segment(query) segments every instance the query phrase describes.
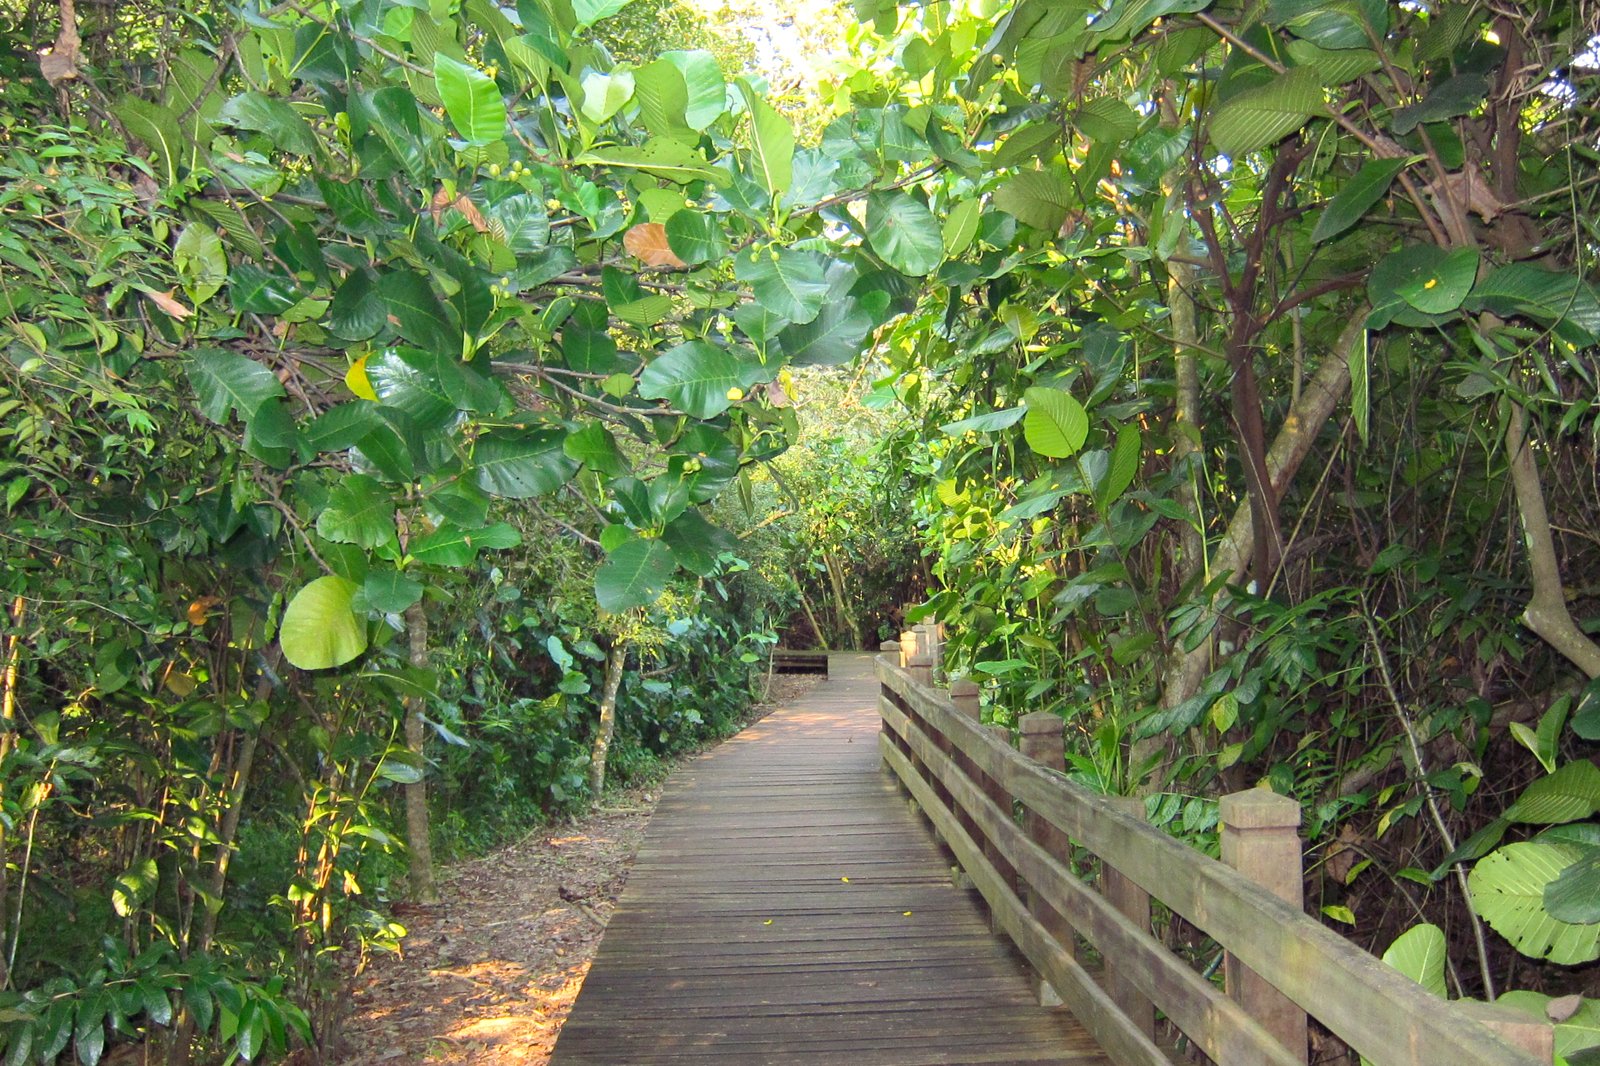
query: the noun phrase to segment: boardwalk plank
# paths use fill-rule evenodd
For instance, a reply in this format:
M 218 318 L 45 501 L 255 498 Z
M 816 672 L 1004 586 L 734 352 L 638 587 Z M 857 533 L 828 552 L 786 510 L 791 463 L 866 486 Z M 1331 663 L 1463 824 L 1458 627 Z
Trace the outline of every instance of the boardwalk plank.
M 876 690 L 868 657 L 834 657 L 829 681 L 681 770 L 669 781 L 616 912 L 553 1055 L 552 1066 L 686 1066 L 691 1063 L 832 1066 L 955 1066 L 999 1063 L 1104 1066 L 1109 1062 L 1069 1014 L 1037 1008 L 1015 953 L 992 935 L 971 894 L 950 883 L 948 860 L 892 782 L 878 771 Z

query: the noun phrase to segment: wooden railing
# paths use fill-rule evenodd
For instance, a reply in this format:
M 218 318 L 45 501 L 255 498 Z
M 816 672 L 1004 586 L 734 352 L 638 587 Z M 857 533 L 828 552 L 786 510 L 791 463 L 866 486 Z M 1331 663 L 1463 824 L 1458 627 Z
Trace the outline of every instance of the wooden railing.
M 1552 1028 L 1508 1008 L 1440 999 L 1303 913 L 1299 804 L 1262 788 L 1221 799 L 1222 861 L 1213 860 L 1145 823 L 1143 802 L 1094 794 L 1063 776 L 1062 718 L 1046 711 L 1021 718 L 1019 752 L 1007 727 L 980 725 L 977 686 L 953 680 L 947 693 L 931 687 L 940 654 L 937 629 L 920 627 L 883 646 L 879 662 L 882 757 L 955 857 L 963 878 L 983 896 L 997 931 L 1007 933 L 1041 976 L 1043 1001 L 1065 1003 L 1119 1066 L 1171 1066 L 1157 1039 L 1157 1013 L 1218 1066 L 1296 1066 L 1307 1062 L 1308 1014 L 1377 1066 L 1534 1066 L 1552 1061 Z M 1225 989 L 1217 987 L 1150 932 L 1152 899 L 1212 937 L 1225 951 Z M 1101 960 L 1097 973 L 1079 962 L 1080 940 Z M 1076 863 L 1099 868 L 1096 886 L 1072 871 Z

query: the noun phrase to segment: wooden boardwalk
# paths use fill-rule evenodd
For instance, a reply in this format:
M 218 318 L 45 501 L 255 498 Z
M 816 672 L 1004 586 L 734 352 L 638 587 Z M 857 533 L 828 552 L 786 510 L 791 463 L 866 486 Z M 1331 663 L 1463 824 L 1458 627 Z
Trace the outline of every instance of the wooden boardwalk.
M 1038 1008 L 1016 954 L 992 933 L 972 894 L 950 884 L 948 860 L 879 765 L 877 687 L 869 655 L 835 656 L 829 681 L 676 773 L 668 783 L 617 909 L 554 1053 L 553 1066 L 633 1066 L 701 1063 L 830 1066 L 922 1066 L 988 1063 L 1103 1065 L 1109 1062 L 1068 1013 Z

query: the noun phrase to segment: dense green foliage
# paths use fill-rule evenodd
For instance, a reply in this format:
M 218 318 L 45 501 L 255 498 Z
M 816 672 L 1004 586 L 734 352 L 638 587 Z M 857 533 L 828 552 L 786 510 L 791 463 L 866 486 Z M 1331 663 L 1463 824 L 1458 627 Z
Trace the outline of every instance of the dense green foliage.
M 1045 707 L 1068 721 L 1073 773 L 1101 790 L 1149 794 L 1152 818 L 1204 843 L 1219 793 L 1263 781 L 1305 803 L 1318 907 L 1377 949 L 1422 915 L 1445 927 L 1456 994 L 1492 995 L 1505 980 L 1559 993 L 1599 953 L 1600 811 L 1596 550 L 1596 76 L 1593 5 L 1547 2 L 1507 13 L 1476 3 L 977 0 L 913 6 L 858 0 L 857 56 L 813 109 L 733 68 L 750 60 L 706 32 L 678 9 L 608 0 L 363 1 L 242 8 L 27 10 L 8 31 L 0 125 L 0 480 L 6 503 L 3 758 L 6 1045 L 14 1061 L 100 1060 L 107 1040 L 168 1031 L 174 1062 L 201 1046 L 249 1057 L 337 1037 L 326 994 L 341 962 L 400 935 L 381 905 L 409 857 L 413 891 L 427 892 L 427 785 L 448 845 L 479 846 L 504 822 L 579 806 L 602 778 L 731 728 L 780 620 L 835 644 L 872 643 L 898 626 L 897 599 L 949 627 L 949 669 L 978 679 L 995 722 Z M 847 364 L 877 376 L 859 413 L 838 381 L 797 369 Z

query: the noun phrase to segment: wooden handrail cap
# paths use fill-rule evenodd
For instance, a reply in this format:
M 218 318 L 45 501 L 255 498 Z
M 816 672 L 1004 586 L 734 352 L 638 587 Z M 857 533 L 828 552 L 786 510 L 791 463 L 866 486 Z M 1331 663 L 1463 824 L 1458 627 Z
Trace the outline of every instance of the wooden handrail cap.
M 1222 797 L 1219 802 L 1219 817 L 1224 826 L 1234 829 L 1285 828 L 1299 827 L 1302 819 L 1302 810 L 1299 802 L 1262 786 Z
M 900 650 L 901 644 L 895 640 L 887 640 L 880 643 L 880 651 L 884 652 Z
M 1060 716 L 1048 711 L 1030 712 L 1020 717 L 1018 721 L 1019 731 L 1024 735 L 1032 736 L 1041 735 L 1061 735 L 1065 722 Z M 954 692 L 954 684 L 951 691 Z
M 952 697 L 970 697 L 979 695 L 981 690 L 977 684 L 968 678 L 954 678 L 950 680 L 949 692 Z
M 1451 1002 L 1451 1007 L 1460 1011 L 1491 1030 L 1507 1044 L 1530 1053 L 1541 1062 L 1551 1062 L 1554 1050 L 1554 1027 L 1551 1023 L 1507 1006 L 1471 1000 L 1457 1000 Z

